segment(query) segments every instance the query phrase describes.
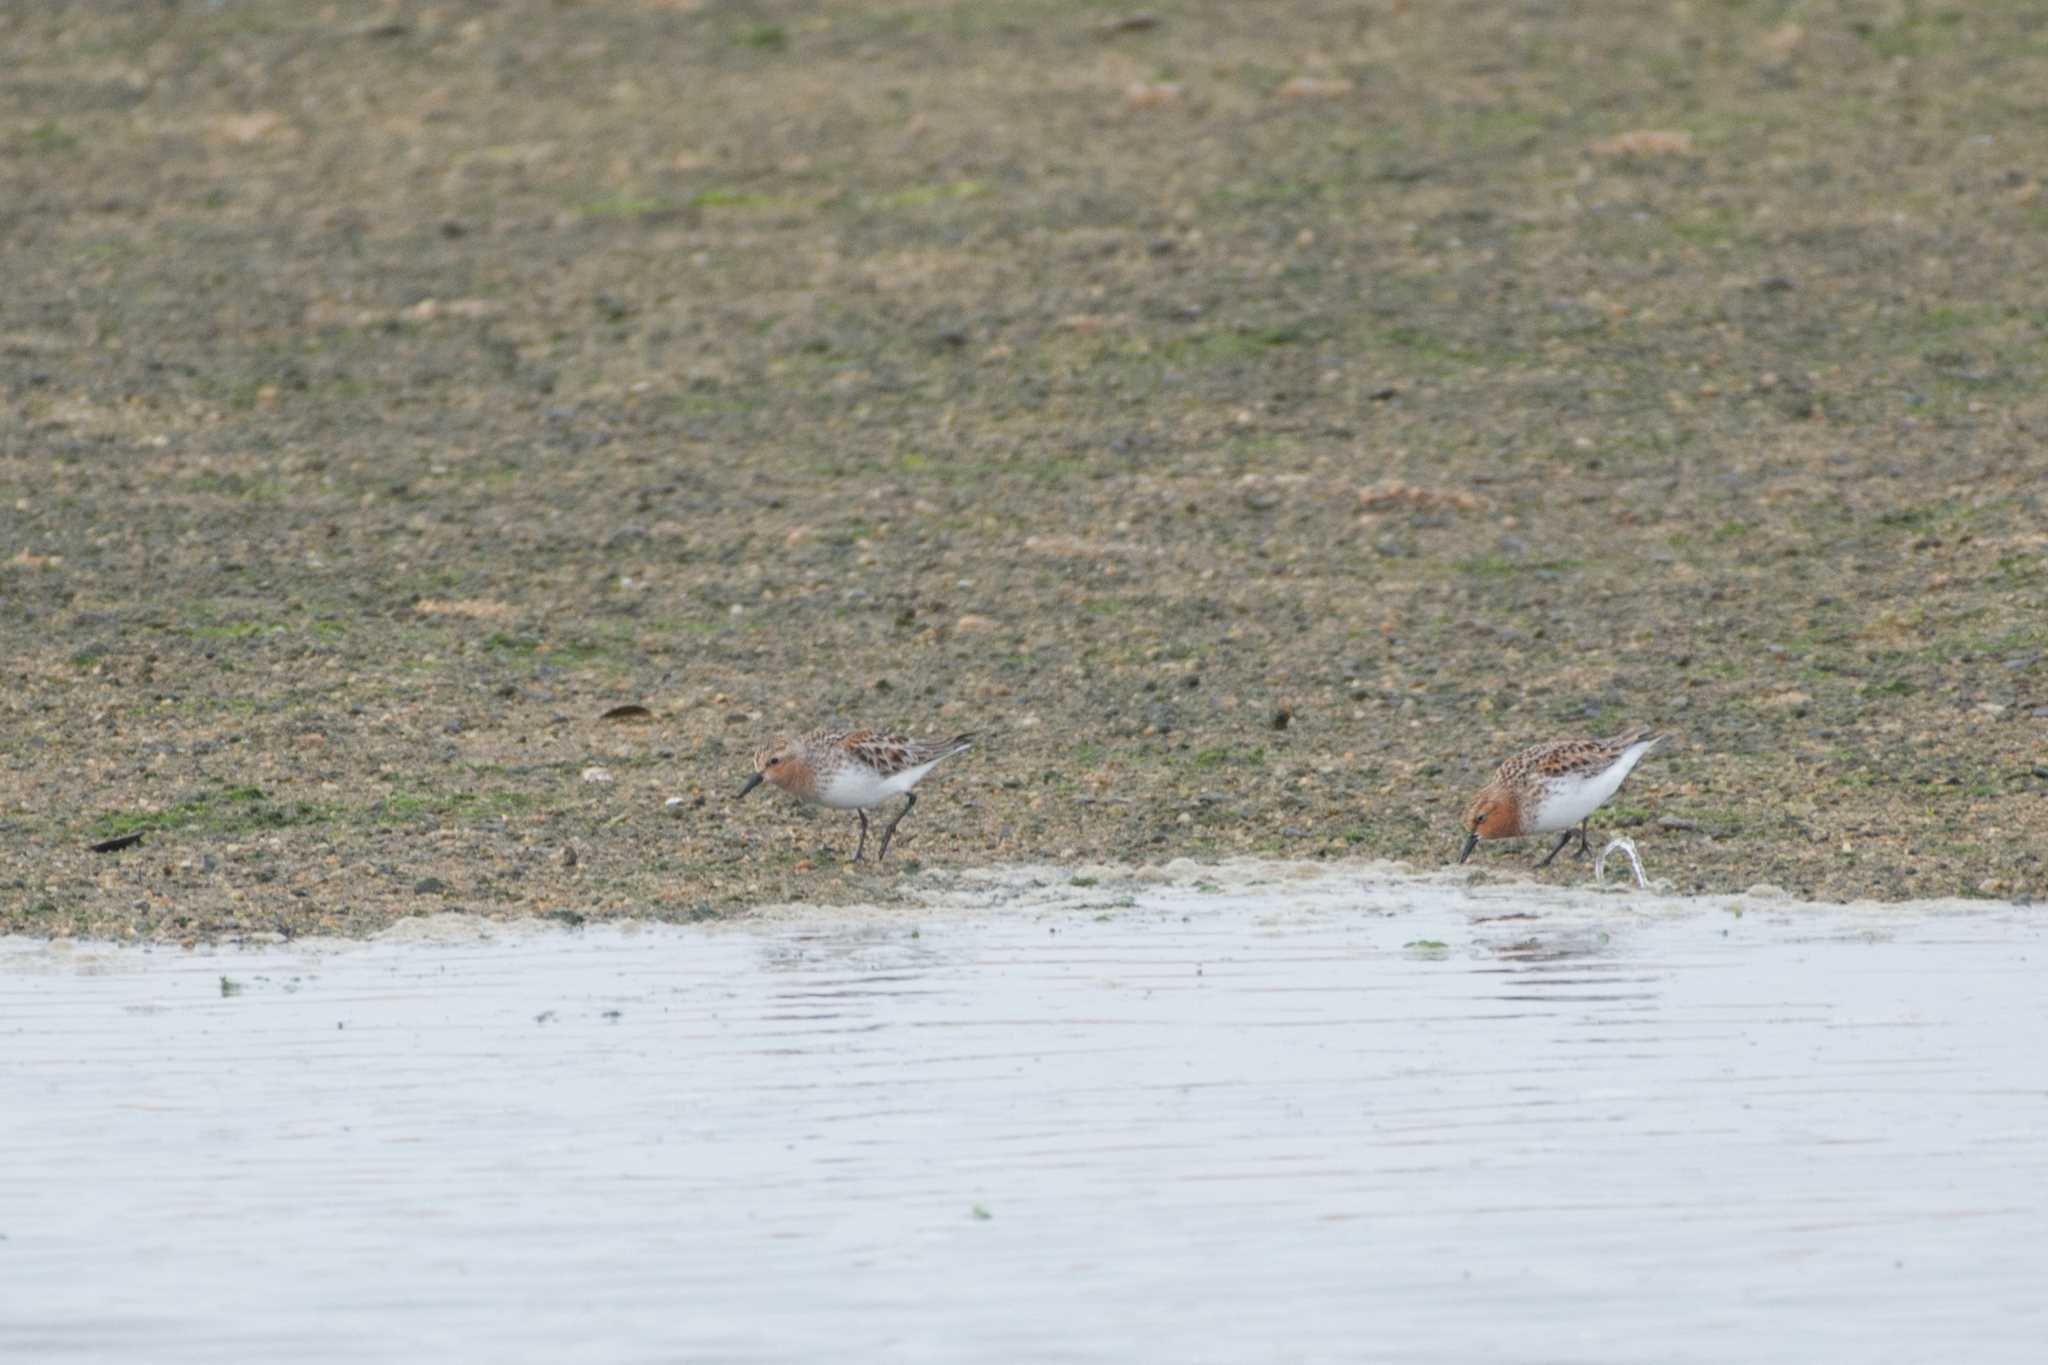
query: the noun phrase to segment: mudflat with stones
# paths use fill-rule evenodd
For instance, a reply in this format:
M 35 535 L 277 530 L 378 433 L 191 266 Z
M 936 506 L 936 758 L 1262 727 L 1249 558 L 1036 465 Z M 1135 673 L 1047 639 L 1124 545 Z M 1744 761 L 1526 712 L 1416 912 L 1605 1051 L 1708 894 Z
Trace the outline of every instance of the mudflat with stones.
M 925 866 L 1387 856 L 1429 866 L 1456 856 L 1459 808 L 1502 757 L 1534 741 L 1653 725 L 1674 737 L 1597 817 L 1683 891 L 1774 883 L 1811 898 L 2048 893 L 2048 172 L 2038 131 L 2048 25 L 2037 4 L 1627 7 L 1015 2 L 328 5 L 238 4 L 10 6 L 0 17 L 0 668 L 0 931 L 172 939 L 373 930 L 409 913 L 708 918 L 767 902 L 889 899 Z M 848 817 L 733 794 L 768 734 L 832 724 L 986 737 L 929 782 L 887 865 L 847 868 Z M 1480 875 L 1528 875 L 1534 843 L 1486 848 Z

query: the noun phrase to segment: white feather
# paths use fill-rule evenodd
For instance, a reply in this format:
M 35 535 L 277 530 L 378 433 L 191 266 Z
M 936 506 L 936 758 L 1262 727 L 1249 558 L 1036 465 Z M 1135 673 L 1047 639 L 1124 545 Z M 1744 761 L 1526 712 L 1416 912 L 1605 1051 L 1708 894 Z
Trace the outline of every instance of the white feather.
M 844 763 L 832 772 L 828 779 L 818 784 L 817 801 L 824 806 L 840 809 L 869 809 L 889 798 L 907 792 L 941 760 L 936 758 L 923 764 L 908 768 L 885 778 L 864 764 L 856 762 Z
M 1646 738 L 1631 745 L 1607 768 L 1596 773 L 1547 777 L 1542 780 L 1543 794 L 1525 834 L 1552 833 L 1574 828 L 1604 804 L 1617 790 L 1641 757 L 1659 741 Z

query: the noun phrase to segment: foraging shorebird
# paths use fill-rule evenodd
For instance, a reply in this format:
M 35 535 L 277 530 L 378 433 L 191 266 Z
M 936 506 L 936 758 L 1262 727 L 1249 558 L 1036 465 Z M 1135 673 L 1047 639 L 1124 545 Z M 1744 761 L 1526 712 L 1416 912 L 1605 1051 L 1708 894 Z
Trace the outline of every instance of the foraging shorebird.
M 1547 866 L 1576 833 L 1581 857 L 1589 853 L 1585 821 L 1613 795 L 1639 760 L 1666 738 L 1641 729 L 1606 739 L 1573 739 L 1540 744 L 1521 751 L 1501 764 L 1490 783 L 1472 799 L 1460 821 L 1468 833 L 1457 861 L 1464 862 L 1480 839 L 1500 839 L 1564 831 L 1537 867 Z
M 939 761 L 970 748 L 976 736 L 969 732 L 941 742 L 929 742 L 867 730 L 851 732 L 819 732 L 796 738 L 778 737 L 755 755 L 756 770 L 733 799 L 742 799 L 765 780 L 801 799 L 835 809 L 854 809 L 859 817 L 861 833 L 854 860 L 862 862 L 868 831 L 867 811 L 896 795 L 904 795 L 906 804 L 884 828 L 876 861 L 884 859 L 895 830 L 917 802 L 912 789 Z

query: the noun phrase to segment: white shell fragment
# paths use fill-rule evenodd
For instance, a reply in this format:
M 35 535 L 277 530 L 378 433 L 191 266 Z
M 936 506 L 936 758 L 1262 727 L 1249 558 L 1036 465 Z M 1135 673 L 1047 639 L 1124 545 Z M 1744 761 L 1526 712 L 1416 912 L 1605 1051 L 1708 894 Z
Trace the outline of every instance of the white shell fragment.
M 1604 883 L 1603 869 L 1609 855 L 1619 849 L 1625 854 L 1639 888 L 1647 889 L 1648 885 L 1640 858 L 1633 841 L 1625 837 L 1616 836 L 1606 846 L 1596 860 L 1595 868 L 1596 884 Z

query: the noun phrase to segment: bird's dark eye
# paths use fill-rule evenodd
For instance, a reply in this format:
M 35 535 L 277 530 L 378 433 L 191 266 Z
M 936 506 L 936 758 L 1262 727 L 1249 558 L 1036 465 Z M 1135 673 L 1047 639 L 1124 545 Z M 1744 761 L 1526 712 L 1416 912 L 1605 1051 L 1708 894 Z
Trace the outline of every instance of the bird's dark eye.
M 771 768 L 777 766 L 784 760 L 779 756 L 772 756 L 766 762 L 765 766 Z

